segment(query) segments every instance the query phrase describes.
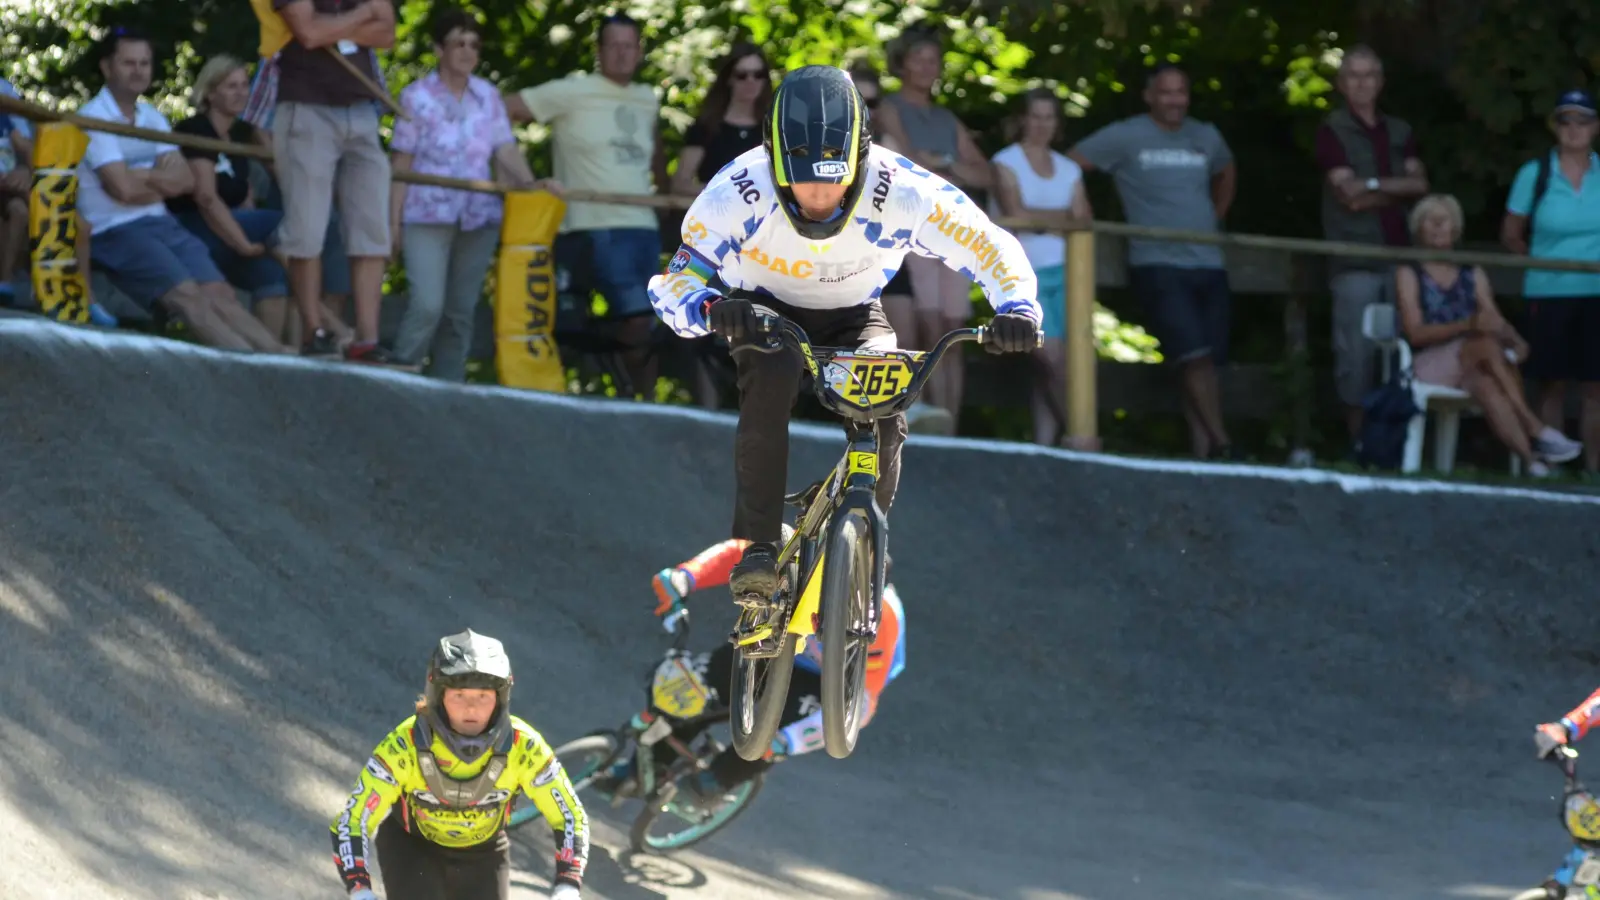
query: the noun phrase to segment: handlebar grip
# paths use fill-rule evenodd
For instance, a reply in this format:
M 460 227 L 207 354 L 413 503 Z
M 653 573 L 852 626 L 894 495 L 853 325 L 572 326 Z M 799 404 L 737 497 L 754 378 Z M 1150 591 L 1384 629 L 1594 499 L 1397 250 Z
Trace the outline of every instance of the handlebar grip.
M 663 618 L 662 622 L 664 630 L 671 634 L 677 635 L 681 624 L 687 621 L 687 609 L 681 607 Z

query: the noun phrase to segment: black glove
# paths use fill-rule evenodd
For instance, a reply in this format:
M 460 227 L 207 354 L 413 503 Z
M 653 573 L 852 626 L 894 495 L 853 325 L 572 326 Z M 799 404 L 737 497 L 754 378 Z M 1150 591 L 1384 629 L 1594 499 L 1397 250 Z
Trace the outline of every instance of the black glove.
M 748 299 L 724 298 L 713 303 L 707 312 L 707 320 L 710 330 L 726 339 L 731 344 L 739 343 L 759 336 L 759 324 L 752 304 Z
M 1039 344 L 1040 326 L 1030 317 L 1015 313 L 1002 313 L 994 316 L 988 327 L 988 338 L 985 342 L 986 349 L 991 353 L 1030 352 L 1037 348 Z

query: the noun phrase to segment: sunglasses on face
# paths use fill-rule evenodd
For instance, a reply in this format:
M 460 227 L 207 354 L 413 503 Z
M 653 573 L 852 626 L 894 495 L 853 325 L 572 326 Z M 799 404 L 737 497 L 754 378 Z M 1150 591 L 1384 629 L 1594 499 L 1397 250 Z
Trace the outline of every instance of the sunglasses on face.
M 766 70 L 757 70 L 747 69 L 745 70 L 734 70 L 732 74 L 733 80 L 743 81 L 764 80 L 767 76 Z

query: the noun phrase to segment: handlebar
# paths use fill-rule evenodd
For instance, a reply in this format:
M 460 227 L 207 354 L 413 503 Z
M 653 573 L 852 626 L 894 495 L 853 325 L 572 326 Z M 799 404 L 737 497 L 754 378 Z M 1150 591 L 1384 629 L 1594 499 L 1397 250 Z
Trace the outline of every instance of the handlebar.
M 679 609 L 669 614 L 662 620 L 663 628 L 670 634 L 674 636 L 673 647 L 674 651 L 681 651 L 686 647 L 690 631 L 689 618 L 689 612 L 687 608 L 680 605 Z
M 1568 783 L 1577 781 L 1576 766 L 1576 760 L 1579 755 L 1578 751 L 1567 744 L 1561 744 L 1553 749 L 1546 759 L 1560 768 Z
M 753 341 L 745 341 L 730 346 L 730 353 L 751 352 L 765 354 L 778 353 L 787 346 L 800 351 L 825 364 L 835 355 L 855 352 L 860 348 L 846 347 L 820 347 L 812 345 L 806 332 L 796 323 L 763 307 L 755 306 L 755 315 L 763 330 L 763 336 Z M 984 326 L 955 329 L 943 335 L 917 365 L 911 380 L 898 399 L 908 400 L 918 395 L 948 349 L 957 343 L 970 342 L 985 343 L 991 332 Z M 868 410 L 869 414 L 888 404 L 873 404 Z

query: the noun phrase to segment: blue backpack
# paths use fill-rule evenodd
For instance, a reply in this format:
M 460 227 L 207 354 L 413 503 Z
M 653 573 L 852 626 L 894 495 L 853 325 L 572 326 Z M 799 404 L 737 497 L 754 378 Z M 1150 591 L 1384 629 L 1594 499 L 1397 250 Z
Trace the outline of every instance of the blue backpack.
M 1412 389 L 1413 374 L 1408 368 L 1395 373 L 1389 382 L 1370 391 L 1363 401 L 1365 415 L 1360 437 L 1360 445 L 1356 455 L 1357 462 L 1366 467 L 1399 471 L 1403 463 L 1404 449 L 1411 420 L 1423 410 L 1417 405 Z

